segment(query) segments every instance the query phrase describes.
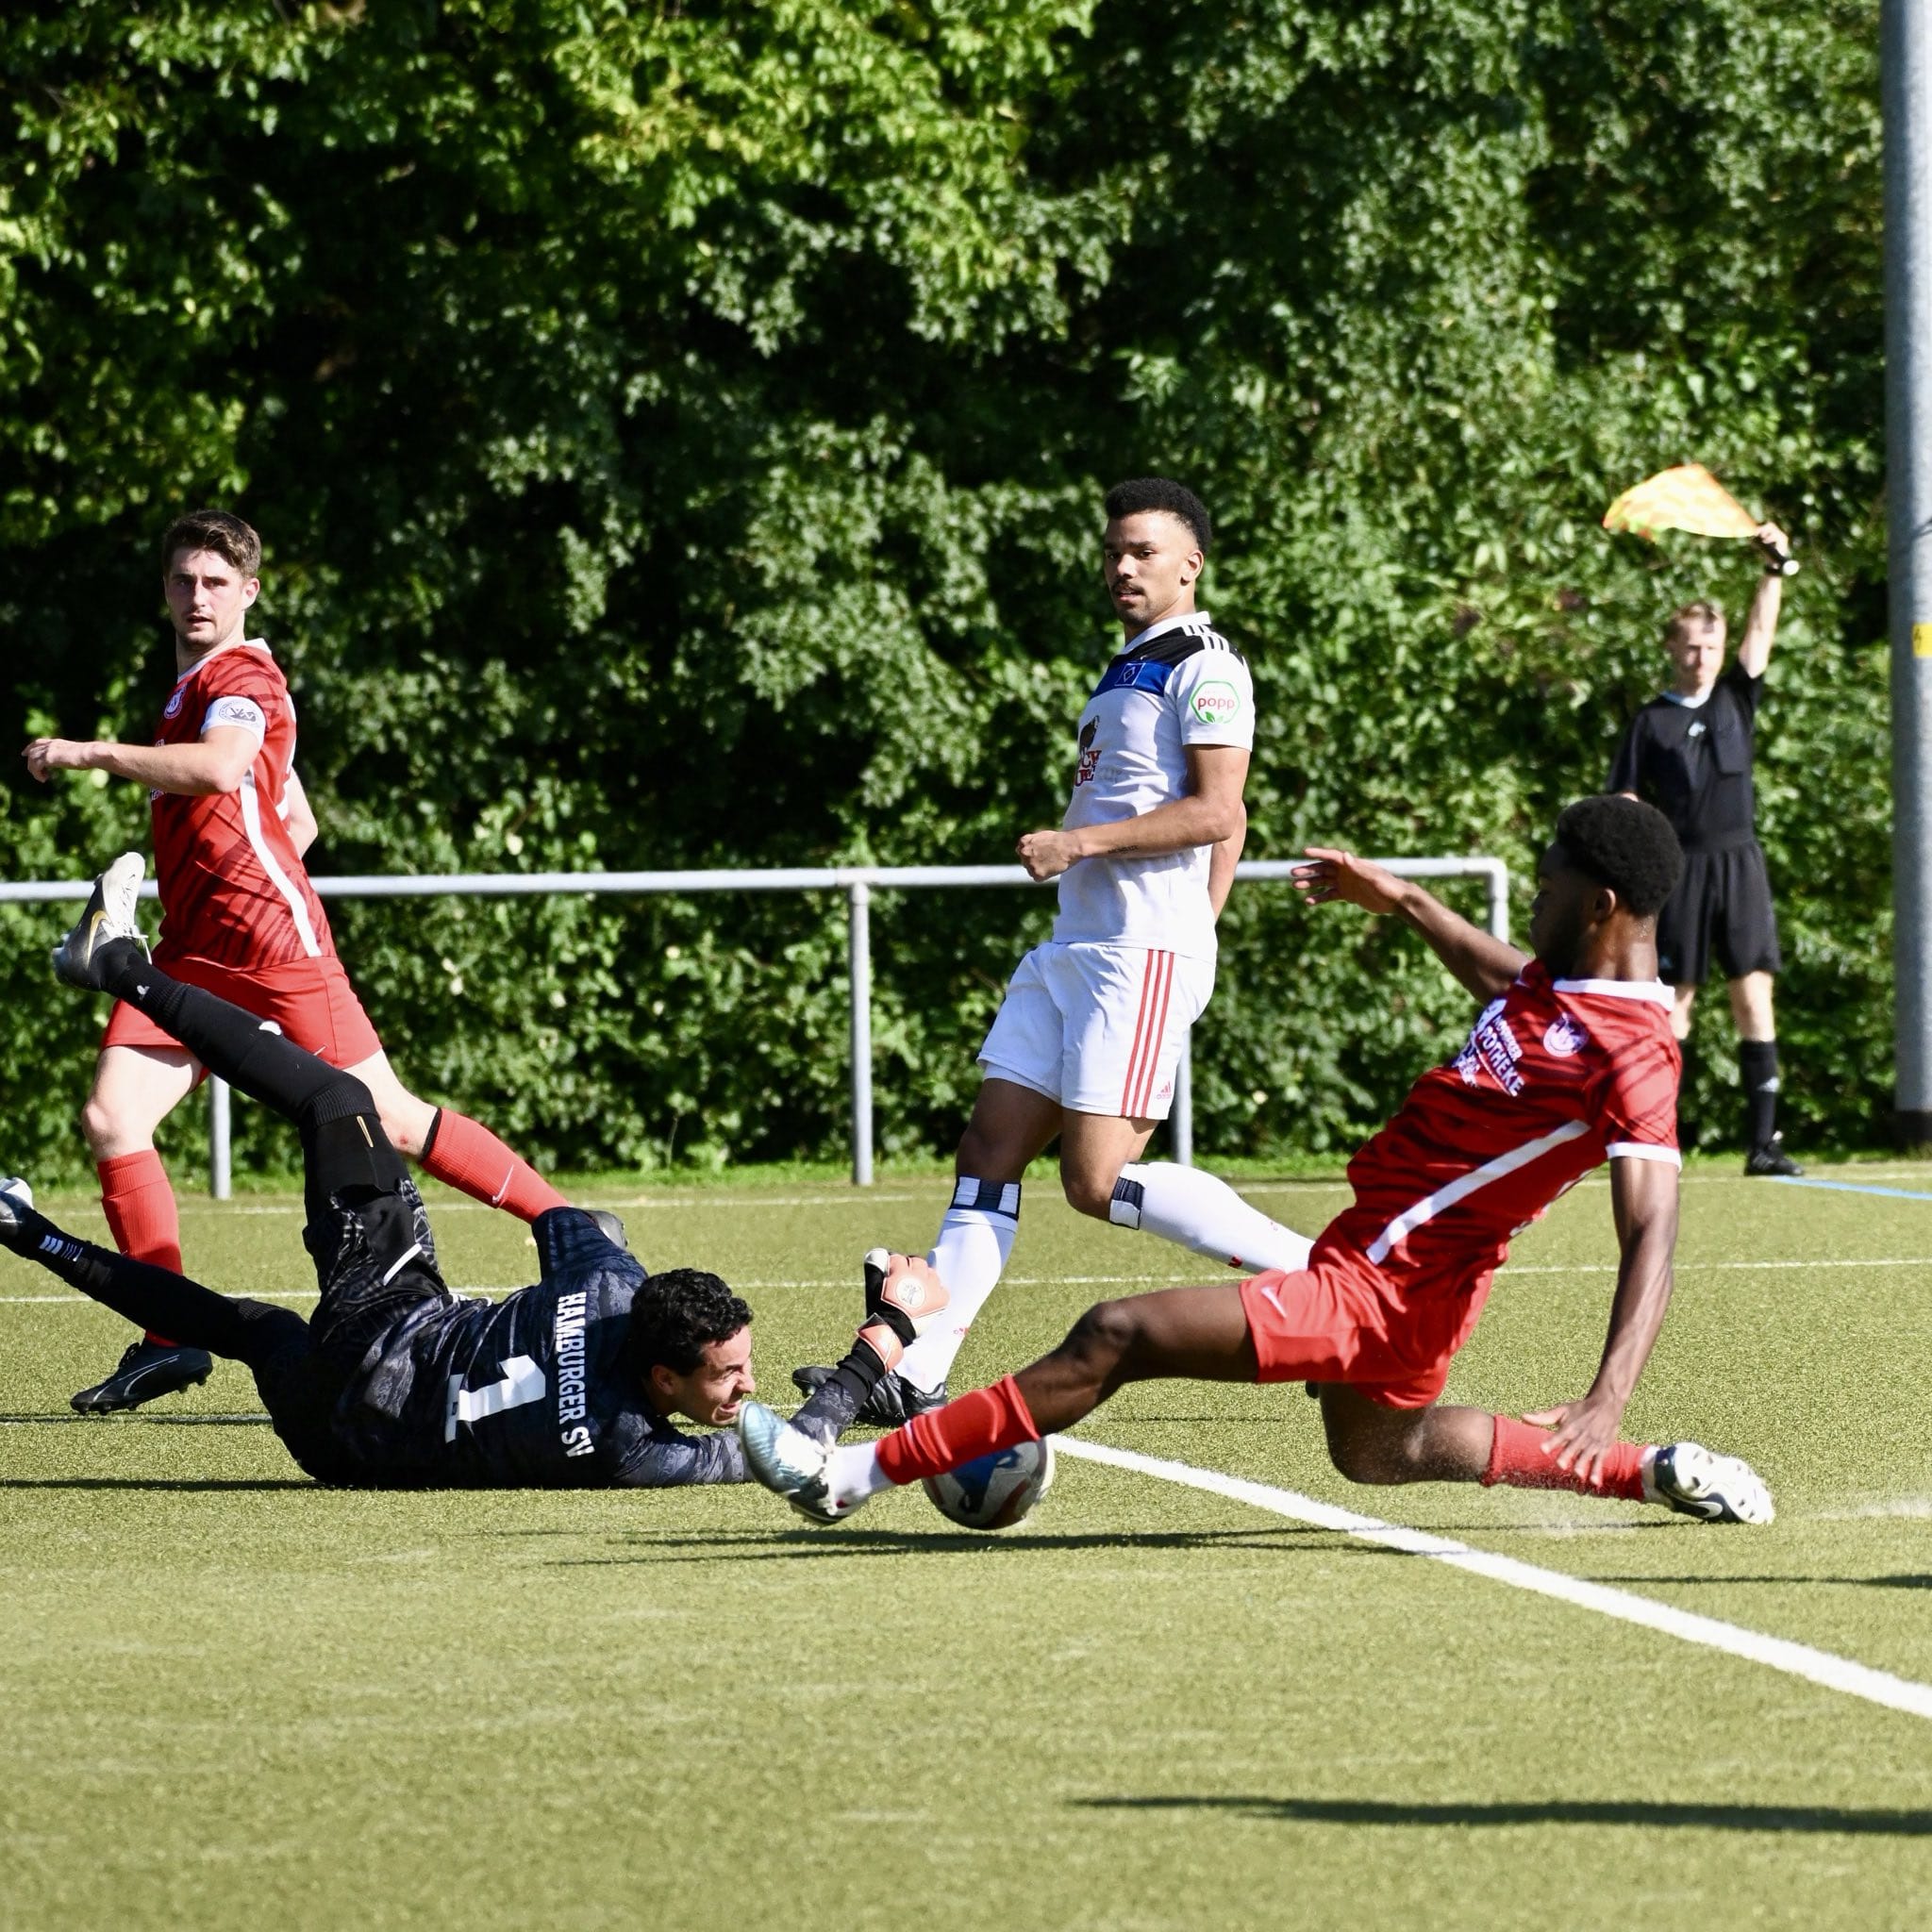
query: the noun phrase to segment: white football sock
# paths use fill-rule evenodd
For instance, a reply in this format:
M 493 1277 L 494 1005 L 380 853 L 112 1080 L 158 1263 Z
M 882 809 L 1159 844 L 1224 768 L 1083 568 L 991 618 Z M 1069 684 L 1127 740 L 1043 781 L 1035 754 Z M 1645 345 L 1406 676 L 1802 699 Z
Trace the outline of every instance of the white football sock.
M 842 1507 L 851 1507 L 893 1485 L 880 1468 L 876 1442 L 867 1441 L 839 1446 L 834 1450 L 827 1470 L 827 1483 L 832 1499 Z
M 897 1369 L 901 1378 L 930 1393 L 942 1386 L 971 1324 L 999 1281 L 1016 1238 L 1021 1183 L 991 1181 L 963 1176 L 957 1179 L 954 1196 L 927 1259 L 949 1291 L 948 1308 L 934 1327 L 908 1346 Z
M 1293 1272 L 1306 1268 L 1313 1243 L 1246 1203 L 1224 1182 L 1201 1170 L 1164 1163 L 1131 1163 L 1123 1168 L 1109 1208 L 1109 1219 L 1118 1225 L 1143 1229 L 1229 1266 L 1252 1273 L 1270 1269 Z

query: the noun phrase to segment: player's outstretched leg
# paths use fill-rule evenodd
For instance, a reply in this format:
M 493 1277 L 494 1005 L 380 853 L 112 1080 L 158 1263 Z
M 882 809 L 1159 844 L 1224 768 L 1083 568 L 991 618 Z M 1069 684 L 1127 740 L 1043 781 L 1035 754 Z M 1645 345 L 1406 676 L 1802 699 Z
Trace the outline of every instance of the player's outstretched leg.
M 154 1343 L 144 1335 L 128 1346 L 111 1376 L 70 1397 L 70 1406 L 81 1414 L 104 1414 L 137 1408 L 144 1403 L 206 1382 L 212 1370 L 212 1353 L 192 1343 Z M 22 1177 L 0 1178 L 0 1246 L 41 1263 L 70 1285 L 90 1292 L 94 1283 L 113 1284 L 111 1262 L 125 1259 L 72 1239 L 34 1210 L 32 1190 Z M 109 1292 L 94 1296 L 118 1309 L 122 1304 Z
M 1328 1383 L 1319 1389 L 1331 1459 L 1339 1472 L 1354 1482 L 1374 1485 L 1452 1480 L 1567 1491 L 1607 1499 L 1651 1503 L 1712 1522 L 1764 1524 L 1774 1519 L 1768 1489 L 1748 1464 L 1689 1442 L 1661 1446 L 1619 1441 L 1591 1477 L 1559 1467 L 1548 1452 L 1549 1431 L 1509 1416 L 1451 1404 L 1404 1409 L 1373 1401 L 1357 1390 Z
M 930 1258 L 954 1295 L 953 1315 L 911 1350 L 898 1374 L 882 1381 L 858 1419 L 895 1427 L 943 1403 L 947 1375 L 974 1317 L 1002 1274 L 1016 1235 L 1022 1192 L 1020 1183 L 969 1177 L 977 1173 L 1018 1172 L 1031 1157 L 1026 1150 L 1059 1123 L 1062 1180 L 1068 1201 L 1079 1211 L 1119 1226 L 1151 1233 L 1246 1274 L 1272 1269 L 1291 1273 L 1306 1266 L 1313 1243 L 1245 1202 L 1227 1183 L 1201 1170 L 1128 1158 L 1142 1149 L 1154 1124 L 1063 1110 L 991 1077 L 959 1154 L 963 1170 Z M 824 1372 L 807 1368 L 793 1377 L 808 1391 L 818 1387 Z
M 770 1410 L 750 1402 L 741 1410 L 740 1426 L 748 1463 L 757 1478 L 812 1519 L 829 1524 L 850 1514 L 881 1490 L 945 1473 L 968 1461 L 1071 1426 L 1130 1381 L 1160 1377 L 1254 1382 L 1258 1372 L 1240 1290 L 1232 1285 L 1171 1290 L 1098 1305 L 1087 1311 L 1058 1348 L 1024 1371 L 916 1418 L 876 1443 L 832 1448 L 778 1421 Z
M 1106 1216 L 1113 1224 L 1151 1233 L 1247 1274 L 1272 1270 L 1292 1274 L 1307 1266 L 1313 1241 L 1259 1211 L 1224 1181 L 1202 1170 L 1166 1162 L 1134 1162 L 1122 1166 L 1106 1206 Z
M 63 1282 L 142 1326 L 162 1326 L 200 1351 L 251 1363 L 287 1343 L 282 1326 L 307 1326 L 292 1311 L 225 1296 L 174 1272 L 121 1255 L 68 1234 L 35 1209 L 31 1189 L 24 1179 L 0 1177 L 0 1246 L 39 1264 Z M 207 1370 L 194 1380 L 207 1380 Z

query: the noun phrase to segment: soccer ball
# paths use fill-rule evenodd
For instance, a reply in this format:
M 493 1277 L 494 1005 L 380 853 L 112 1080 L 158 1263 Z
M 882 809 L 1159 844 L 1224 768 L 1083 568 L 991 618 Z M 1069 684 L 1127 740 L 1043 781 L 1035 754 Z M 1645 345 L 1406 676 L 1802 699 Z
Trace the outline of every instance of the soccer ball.
M 1019 1444 L 975 1459 L 940 1476 L 922 1479 L 925 1493 L 941 1514 L 959 1526 L 977 1531 L 994 1531 L 1017 1525 L 1029 1516 L 1053 1481 L 1054 1460 L 1051 1438 Z

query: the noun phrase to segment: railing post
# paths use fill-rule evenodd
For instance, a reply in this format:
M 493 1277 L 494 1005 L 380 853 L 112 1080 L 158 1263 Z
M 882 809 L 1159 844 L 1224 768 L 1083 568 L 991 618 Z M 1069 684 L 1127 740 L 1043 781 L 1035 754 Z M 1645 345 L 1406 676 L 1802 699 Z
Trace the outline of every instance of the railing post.
M 1184 1039 L 1175 1072 L 1170 1127 L 1172 1158 L 1177 1165 L 1190 1166 L 1193 1165 L 1193 1135 L 1191 1076 L 1191 1033 Z
M 212 1074 L 208 1079 L 209 1172 L 211 1197 L 218 1201 L 229 1200 L 232 1191 L 231 1154 L 231 1094 L 228 1083 Z
M 873 1102 L 870 1009 L 871 977 L 869 912 L 870 888 L 864 881 L 854 881 L 849 887 L 849 972 L 853 1185 L 865 1188 L 873 1184 Z

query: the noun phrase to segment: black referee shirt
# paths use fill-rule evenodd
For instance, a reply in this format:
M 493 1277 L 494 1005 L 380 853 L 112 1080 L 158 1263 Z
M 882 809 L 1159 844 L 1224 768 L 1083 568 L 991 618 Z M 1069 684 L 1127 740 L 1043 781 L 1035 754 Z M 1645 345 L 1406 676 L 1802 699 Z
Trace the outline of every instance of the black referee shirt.
M 1746 842 L 1755 836 L 1755 802 L 1752 771 L 1756 711 L 1762 683 L 1734 661 L 1720 676 L 1706 701 L 1693 708 L 1662 694 L 1643 706 L 1630 722 L 1619 747 L 1606 789 L 1613 792 L 1632 792 L 1665 813 L 1686 850 L 1724 848 Z

